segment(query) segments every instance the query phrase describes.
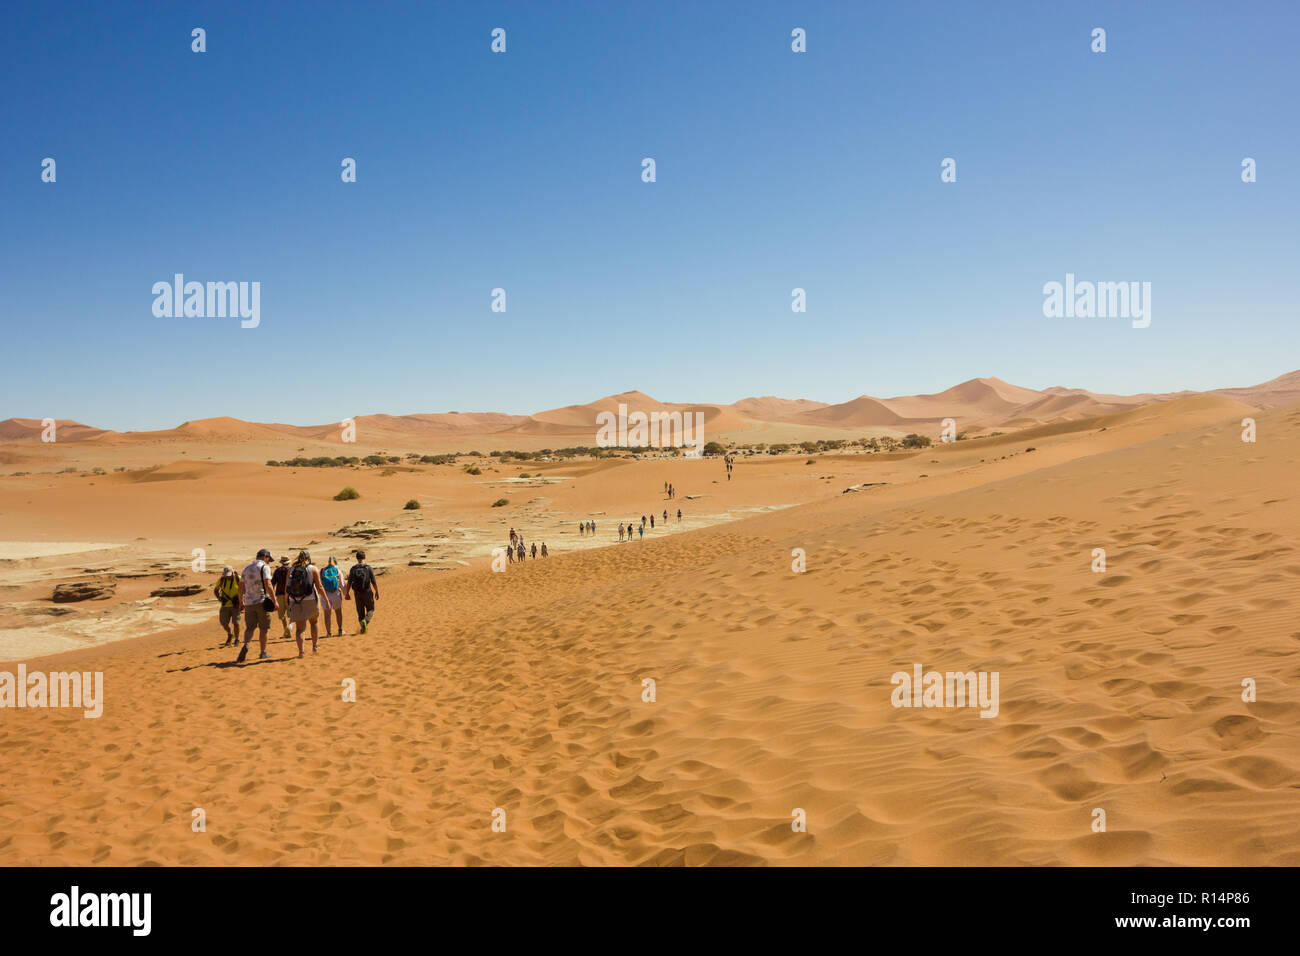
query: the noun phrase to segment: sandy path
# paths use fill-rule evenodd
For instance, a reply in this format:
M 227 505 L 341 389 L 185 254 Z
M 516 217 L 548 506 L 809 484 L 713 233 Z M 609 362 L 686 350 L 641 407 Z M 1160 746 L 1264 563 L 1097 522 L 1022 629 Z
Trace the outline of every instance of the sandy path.
M 1294 593 L 1300 578 L 1295 470 L 1300 457 L 1300 410 L 1260 414 L 1261 443 L 1243 446 L 1231 420 L 929 498 L 865 492 L 658 540 L 571 553 L 492 575 L 483 561 L 449 574 L 397 573 L 385 583 L 373 634 L 325 641 L 319 656 L 298 662 L 277 642 L 274 661 L 233 668 L 205 626 L 77 653 L 77 667 L 104 671 L 109 702 L 99 721 L 48 710 L 5 711 L 0 736 L 7 768 L 0 800 L 0 863 L 879 863 L 1300 864 L 1300 675 Z M 1001 672 L 1001 715 L 891 707 L 889 675 L 913 665 Z M 790 573 L 790 551 L 806 549 L 808 573 Z M 1107 573 L 1090 571 L 1093 547 L 1108 549 Z M 790 831 L 794 807 L 808 811 L 808 834 Z M 1258 681 L 1258 702 L 1241 701 L 1241 680 Z M 206 810 L 207 832 L 190 831 L 192 808 Z M 1107 810 L 1108 832 L 1092 833 L 1092 810 Z M 657 702 L 641 702 L 644 677 L 657 680 Z M 339 700 L 344 678 L 357 681 L 357 702 Z M 506 810 L 507 832 L 492 833 L 490 813 Z

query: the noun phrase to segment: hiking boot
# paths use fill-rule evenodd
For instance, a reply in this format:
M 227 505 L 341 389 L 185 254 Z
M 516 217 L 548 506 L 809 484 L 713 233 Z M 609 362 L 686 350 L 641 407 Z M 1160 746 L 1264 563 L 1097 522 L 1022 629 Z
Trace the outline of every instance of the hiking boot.
M 270 659 L 269 652 L 264 651 L 259 654 L 259 660 L 265 660 Z

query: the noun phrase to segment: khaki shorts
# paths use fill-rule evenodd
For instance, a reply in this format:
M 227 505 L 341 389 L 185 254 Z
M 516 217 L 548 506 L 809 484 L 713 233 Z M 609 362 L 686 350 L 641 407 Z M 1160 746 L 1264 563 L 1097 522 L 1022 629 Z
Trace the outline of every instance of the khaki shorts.
M 270 629 L 270 613 L 262 607 L 260 603 L 252 605 L 245 605 L 244 610 L 244 621 L 246 629 L 250 631 L 254 628 L 260 629 L 264 633 Z
M 225 606 L 220 608 L 219 615 L 220 624 L 223 629 L 233 626 L 238 629 L 240 622 L 240 608 L 233 606 Z
M 288 612 L 290 621 L 294 623 L 300 623 L 314 621 L 318 616 L 318 600 L 314 595 L 300 602 L 288 598 Z
M 326 591 L 326 595 L 330 610 L 341 610 L 342 604 L 342 596 L 341 589 L 332 592 Z

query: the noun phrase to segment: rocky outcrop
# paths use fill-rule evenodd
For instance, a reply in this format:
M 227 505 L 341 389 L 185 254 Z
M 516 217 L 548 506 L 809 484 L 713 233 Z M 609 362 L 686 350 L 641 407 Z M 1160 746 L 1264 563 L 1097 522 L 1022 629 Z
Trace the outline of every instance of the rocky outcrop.
M 115 589 L 114 584 L 107 582 L 94 582 L 84 581 L 64 583 L 56 585 L 53 592 L 52 599 L 55 603 L 69 603 L 90 600 L 104 600 L 113 596 Z
M 179 597 L 190 596 L 198 593 L 203 590 L 203 586 L 198 584 L 189 584 L 185 585 L 169 586 L 156 589 L 150 592 L 152 597 Z

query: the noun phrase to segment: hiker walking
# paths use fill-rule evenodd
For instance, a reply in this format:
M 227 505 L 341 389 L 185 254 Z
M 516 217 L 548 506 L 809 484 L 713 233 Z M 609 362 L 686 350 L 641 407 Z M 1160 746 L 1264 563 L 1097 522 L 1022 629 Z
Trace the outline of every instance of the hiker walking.
M 213 590 L 214 595 L 219 601 L 219 620 L 222 628 L 226 635 L 226 639 L 221 646 L 225 647 L 238 643 L 241 613 L 239 577 L 231 566 L 226 565 Z
M 310 624 L 313 653 L 318 651 L 318 620 L 321 608 L 328 610 L 328 599 L 322 584 L 319 569 L 313 564 L 309 551 L 301 550 L 289 572 L 286 591 L 289 605 L 289 617 L 295 626 L 295 636 L 300 660 L 304 655 L 303 635 Z
M 256 559 L 242 571 L 239 584 L 240 600 L 244 614 L 244 631 L 243 644 L 236 663 L 242 663 L 246 658 L 252 633 L 255 628 L 259 630 L 260 660 L 268 658 L 267 642 L 271 619 L 269 613 L 277 608 L 271 571 L 269 566 L 272 556 L 268 548 L 257 551 Z
M 332 636 L 331 629 L 331 612 L 333 613 L 337 626 L 338 635 L 343 637 L 342 586 L 341 574 L 337 566 L 337 558 L 331 554 L 328 559 L 327 566 L 320 571 L 320 577 L 327 601 L 323 608 L 326 637 Z
M 287 556 L 280 556 L 279 565 L 275 570 L 272 576 L 276 601 L 276 607 L 279 619 L 284 631 L 284 636 L 287 641 L 291 636 L 289 622 L 287 617 L 288 609 L 288 603 L 285 597 L 289 570 L 289 560 Z
M 366 634 L 379 596 L 376 577 L 372 568 L 365 561 L 366 555 L 363 550 L 358 550 L 355 554 L 356 563 L 351 568 L 344 586 L 343 597 L 346 601 L 350 596 L 354 600 L 361 633 Z

